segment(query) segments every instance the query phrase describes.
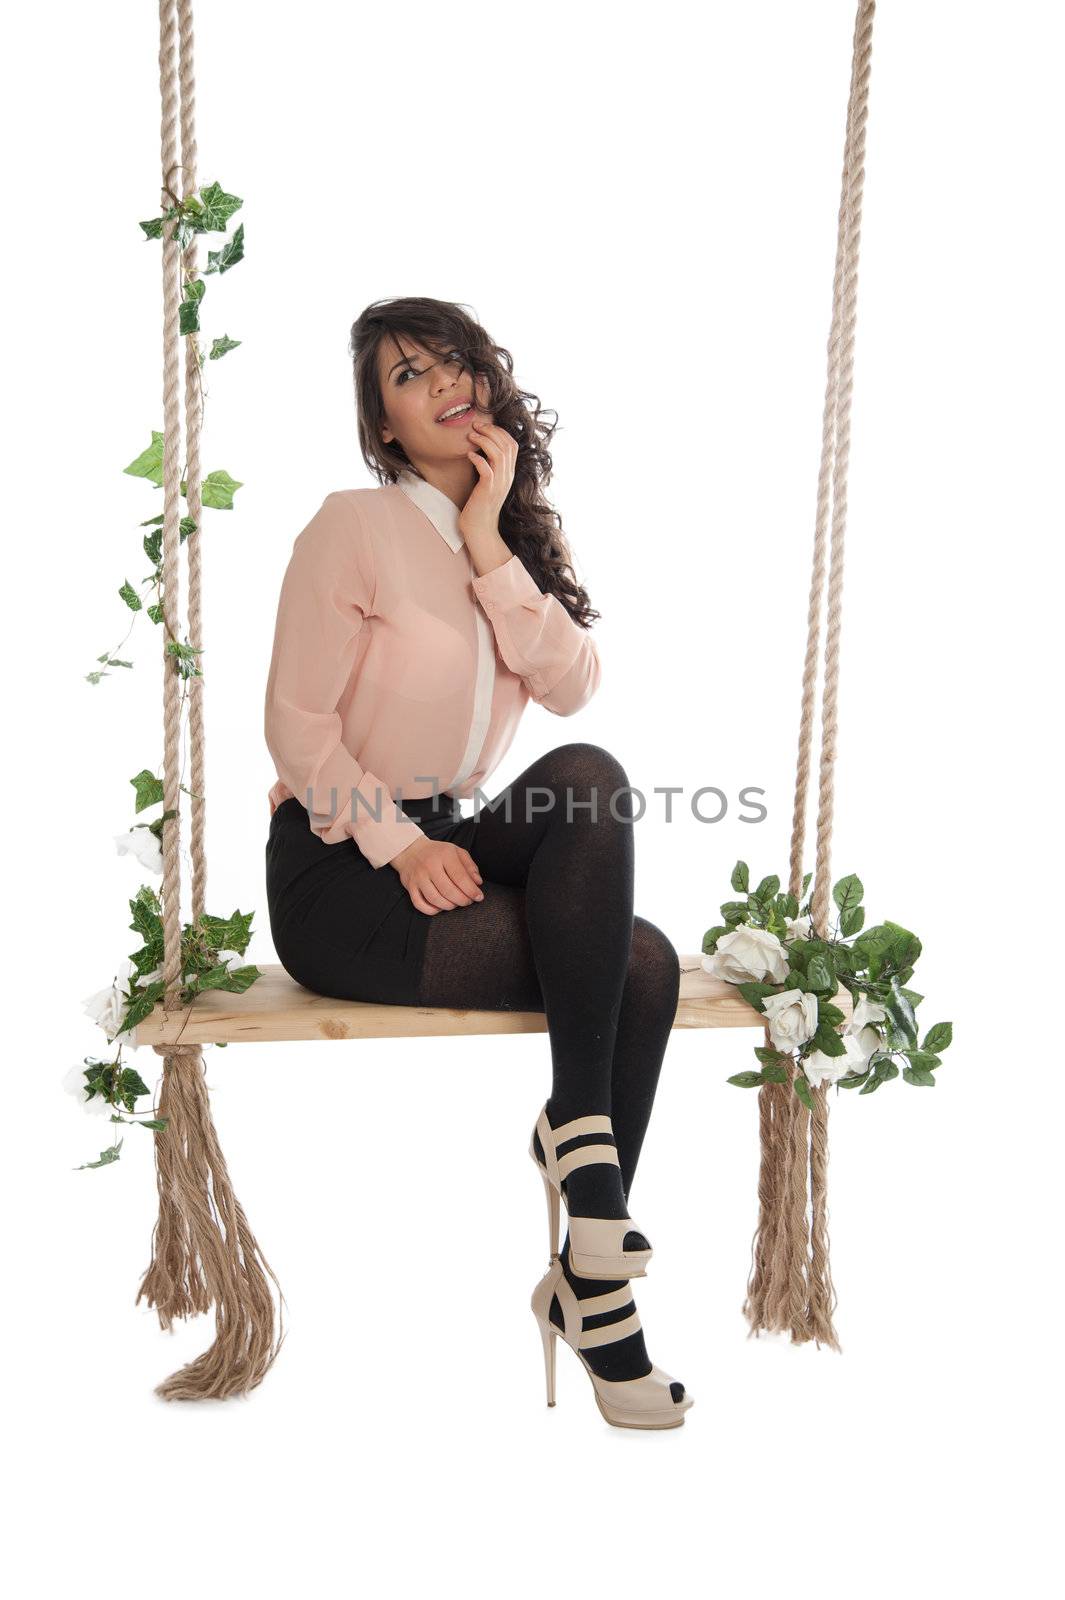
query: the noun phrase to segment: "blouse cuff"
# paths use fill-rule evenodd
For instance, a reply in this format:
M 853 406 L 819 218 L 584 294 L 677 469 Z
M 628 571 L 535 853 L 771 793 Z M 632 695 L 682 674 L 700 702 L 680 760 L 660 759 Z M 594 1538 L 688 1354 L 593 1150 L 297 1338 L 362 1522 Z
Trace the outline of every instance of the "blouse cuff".
M 542 592 L 518 556 L 515 554 L 499 566 L 472 579 L 472 586 L 478 599 L 504 608 L 542 597 Z

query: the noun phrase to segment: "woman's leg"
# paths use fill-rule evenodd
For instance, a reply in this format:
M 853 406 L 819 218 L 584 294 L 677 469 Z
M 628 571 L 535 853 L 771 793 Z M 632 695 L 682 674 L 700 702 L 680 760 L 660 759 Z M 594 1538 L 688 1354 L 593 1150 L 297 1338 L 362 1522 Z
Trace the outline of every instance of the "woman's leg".
M 551 1035 L 553 1082 L 548 1114 L 553 1125 L 597 1110 L 611 1115 L 620 1167 L 580 1167 L 569 1177 L 620 1175 L 620 1210 L 616 1186 L 567 1183 L 567 1207 L 574 1215 L 624 1215 L 677 1006 L 680 964 L 674 947 L 657 926 L 631 914 L 632 872 L 631 798 L 623 770 L 610 754 L 596 746 L 574 744 L 547 752 L 478 816 L 478 837 L 469 849 L 482 872 L 484 900 L 430 919 L 418 1003 L 486 1009 L 545 1010 Z M 618 1381 L 643 1375 L 651 1367 L 641 1331 L 625 1340 L 586 1353 L 595 1372 Z M 622 1284 L 578 1278 L 570 1271 L 568 1234 L 561 1253 L 567 1276 L 579 1296 L 601 1294 Z M 598 1074 L 604 1032 L 613 1042 L 605 1091 Z M 618 981 L 607 957 L 624 953 L 619 1000 L 613 999 Z M 597 812 L 579 805 L 595 788 Z M 567 823 L 566 788 L 573 798 L 573 818 Z M 616 827 L 595 833 L 605 815 Z M 565 834 L 548 831 L 552 817 Z M 628 936 L 617 938 L 616 918 Z
M 552 1060 L 552 1085 L 546 1112 L 553 1128 L 584 1115 L 611 1115 L 612 1063 L 632 940 L 634 858 L 632 799 L 624 769 L 614 756 L 599 746 L 576 743 L 555 748 L 537 760 L 480 813 L 470 852 L 487 881 L 523 889 L 529 941 L 548 1022 Z M 627 1215 L 619 1169 L 599 1162 L 576 1169 L 566 1181 L 565 1192 L 571 1214 L 621 1218 Z M 475 906 L 437 914 L 432 923 L 461 921 Z M 427 930 L 434 943 L 437 929 Z

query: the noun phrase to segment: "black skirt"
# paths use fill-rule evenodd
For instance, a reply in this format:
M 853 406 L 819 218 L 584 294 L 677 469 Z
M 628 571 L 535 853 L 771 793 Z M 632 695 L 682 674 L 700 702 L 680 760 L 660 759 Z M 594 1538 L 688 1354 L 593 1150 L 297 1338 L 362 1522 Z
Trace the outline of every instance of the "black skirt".
M 351 838 L 329 845 L 310 829 L 307 809 L 293 796 L 281 803 L 272 815 L 266 849 L 266 889 L 272 939 L 281 965 L 299 984 L 323 996 L 402 1005 L 415 1005 L 430 917 L 416 909 L 392 866 L 373 868 Z M 426 835 L 470 849 L 478 826 L 476 817 L 463 818 L 459 801 L 446 794 L 399 802 L 402 810 L 413 818 Z

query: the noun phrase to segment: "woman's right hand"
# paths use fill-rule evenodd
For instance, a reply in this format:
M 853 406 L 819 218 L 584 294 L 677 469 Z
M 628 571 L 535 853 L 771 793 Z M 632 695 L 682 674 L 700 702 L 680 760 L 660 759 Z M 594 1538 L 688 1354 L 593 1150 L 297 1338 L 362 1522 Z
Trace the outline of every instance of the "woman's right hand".
M 416 909 L 428 915 L 435 915 L 441 910 L 450 910 L 483 899 L 481 875 L 470 853 L 466 849 L 446 841 L 432 840 L 423 834 L 388 863 L 396 870 Z

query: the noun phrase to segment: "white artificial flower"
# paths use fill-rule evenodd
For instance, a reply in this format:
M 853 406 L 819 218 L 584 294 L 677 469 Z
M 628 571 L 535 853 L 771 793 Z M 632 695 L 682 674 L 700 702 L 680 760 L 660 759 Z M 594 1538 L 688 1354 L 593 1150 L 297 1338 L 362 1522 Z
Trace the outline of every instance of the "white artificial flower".
M 789 1052 L 813 1037 L 818 1027 L 818 1005 L 816 995 L 791 989 L 763 997 L 763 1004 L 772 1043 L 778 1050 Z
M 217 959 L 219 963 L 224 965 L 230 962 L 233 962 L 239 965 L 244 963 L 245 957 L 235 950 L 224 949 L 216 952 Z
M 98 991 L 83 1002 L 84 1010 L 105 1032 L 108 1038 L 130 1048 L 137 1048 L 128 1031 L 118 1033 L 127 1004 L 127 991 L 131 982 L 136 976 L 136 968 L 128 957 L 123 959 L 121 969 L 110 987 Z
M 80 1104 L 89 1114 L 97 1116 L 110 1116 L 113 1109 L 102 1094 L 95 1094 L 90 1098 L 86 1098 L 88 1083 L 83 1066 L 79 1064 L 71 1068 L 62 1079 L 63 1088 L 75 1096 Z
M 862 995 L 854 1007 L 852 1017 L 847 1026 L 847 1031 L 858 1032 L 867 1025 L 883 1022 L 888 1017 L 884 1006 L 869 999 L 867 995 Z
M 786 940 L 807 939 L 813 937 L 812 919 L 809 914 L 795 919 L 786 918 Z
M 867 1062 L 874 1051 L 881 1048 L 883 1041 L 879 1030 L 868 1024 L 857 1031 L 849 1027 L 845 1029 L 843 1035 L 845 1043 L 853 1042 L 863 1062 Z
M 161 846 L 157 837 L 148 827 L 138 826 L 114 837 L 119 854 L 128 854 L 136 858 L 142 866 L 161 874 L 163 869 L 163 859 Z
M 752 981 L 782 982 L 788 972 L 788 958 L 777 936 L 766 930 L 743 925 L 719 938 L 715 952 L 702 955 L 702 964 L 705 970 L 713 976 L 734 983 Z
M 815 1050 L 802 1059 L 801 1065 L 811 1085 L 816 1086 L 823 1082 L 834 1083 L 840 1078 L 852 1072 L 861 1072 L 866 1069 L 867 1059 L 855 1037 L 844 1035 L 843 1042 L 846 1047 L 846 1053 L 838 1056 L 829 1056 L 819 1050 Z

